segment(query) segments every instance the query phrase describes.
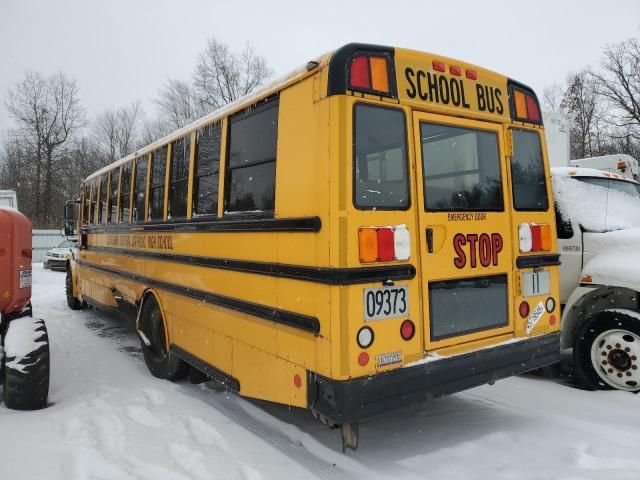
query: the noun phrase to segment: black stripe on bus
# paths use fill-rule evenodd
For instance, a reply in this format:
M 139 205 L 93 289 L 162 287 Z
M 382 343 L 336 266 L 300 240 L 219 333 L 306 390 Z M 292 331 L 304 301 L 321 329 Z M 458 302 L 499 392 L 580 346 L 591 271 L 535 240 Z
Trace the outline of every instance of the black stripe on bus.
M 411 279 L 415 276 L 416 270 L 412 265 L 402 265 L 367 267 L 345 268 L 314 267 L 284 264 L 219 258 L 187 255 L 159 252 L 132 250 L 109 247 L 95 246 L 88 246 L 84 250 L 103 253 L 107 253 L 159 260 L 179 263 L 196 266 L 295 279 L 331 285 L 351 285 L 391 280 L 404 280 Z
M 164 232 L 184 231 L 192 233 L 215 232 L 319 232 L 321 228 L 321 218 L 317 217 L 277 218 L 230 220 L 193 219 L 189 221 L 178 221 L 150 223 L 105 224 L 101 225 L 86 225 L 82 227 L 83 233 L 125 232 L 137 233 L 141 231 Z
M 516 260 L 516 266 L 521 269 L 526 268 L 536 268 L 548 266 L 557 266 L 561 264 L 559 254 L 539 254 L 541 255 L 518 256 Z
M 174 344 L 171 345 L 171 350 L 176 356 L 205 374 L 209 377 L 227 386 L 236 392 L 240 391 L 240 384 L 239 380 L 195 356 L 180 347 L 179 347 Z
M 197 300 L 262 318 L 318 335 L 320 331 L 320 324 L 317 318 L 280 309 L 244 301 L 235 298 L 224 296 L 154 279 L 144 276 L 120 270 L 93 264 L 79 259 L 78 263 L 82 266 L 138 282 L 148 286 L 154 287 Z

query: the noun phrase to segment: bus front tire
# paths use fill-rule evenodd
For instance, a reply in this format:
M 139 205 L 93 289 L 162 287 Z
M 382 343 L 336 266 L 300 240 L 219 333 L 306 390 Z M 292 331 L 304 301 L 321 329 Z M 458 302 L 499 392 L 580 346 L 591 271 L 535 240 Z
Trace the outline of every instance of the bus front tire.
M 640 319 L 635 311 L 626 313 L 622 310 L 607 310 L 594 315 L 578 332 L 573 351 L 578 379 L 585 388 L 608 390 L 615 389 L 632 392 L 640 392 Z
M 67 266 L 65 283 L 67 303 L 69 308 L 72 310 L 80 310 L 84 308 L 84 304 L 79 300 L 73 296 L 73 282 L 71 270 L 70 266 Z
M 189 372 L 189 368 L 187 364 L 170 351 L 167 351 L 167 346 L 165 329 L 161 310 L 154 296 L 149 294 L 143 303 L 140 318 L 141 347 L 145 362 L 151 374 L 158 378 L 169 380 L 177 380 L 186 377 Z

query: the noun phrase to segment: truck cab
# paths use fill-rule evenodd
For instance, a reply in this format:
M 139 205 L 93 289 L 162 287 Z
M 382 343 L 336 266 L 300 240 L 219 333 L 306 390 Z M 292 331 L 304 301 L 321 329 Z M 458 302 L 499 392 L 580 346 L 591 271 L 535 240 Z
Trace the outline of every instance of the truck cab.
M 556 211 L 558 242 L 561 258 L 560 287 L 562 343 L 563 348 L 572 348 L 578 377 L 587 387 L 636 391 L 640 391 L 640 184 L 619 174 L 592 168 L 551 168 Z

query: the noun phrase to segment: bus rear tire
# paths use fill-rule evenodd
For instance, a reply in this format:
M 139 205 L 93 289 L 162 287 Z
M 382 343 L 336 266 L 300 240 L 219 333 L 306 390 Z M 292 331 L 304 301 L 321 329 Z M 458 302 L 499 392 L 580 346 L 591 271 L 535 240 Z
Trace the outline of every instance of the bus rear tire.
M 84 304 L 79 300 L 73 296 L 73 282 L 71 270 L 71 267 L 67 264 L 65 285 L 66 291 L 66 295 L 68 307 L 72 310 L 80 310 L 84 308 Z
M 150 294 L 144 300 L 140 314 L 141 347 L 146 365 L 153 376 L 163 379 L 170 380 L 176 380 L 181 379 L 187 376 L 189 372 L 189 366 L 169 350 L 167 350 L 166 333 L 162 313 L 154 295 Z
M 625 313 L 621 310 L 617 311 L 605 310 L 593 316 L 579 331 L 576 337 L 573 354 L 578 379 L 585 388 L 607 390 L 616 389 L 636 393 L 640 391 L 640 320 L 635 316 L 635 312 Z

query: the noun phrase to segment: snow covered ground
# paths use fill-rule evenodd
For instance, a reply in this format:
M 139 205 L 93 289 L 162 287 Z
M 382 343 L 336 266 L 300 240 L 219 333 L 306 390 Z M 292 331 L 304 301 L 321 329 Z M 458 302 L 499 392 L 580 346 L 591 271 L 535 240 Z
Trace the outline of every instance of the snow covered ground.
M 531 376 L 515 378 L 372 418 L 360 424 L 360 447 L 357 452 L 340 453 L 339 433 L 317 423 L 308 412 L 243 399 L 211 385 L 174 384 L 154 378 L 147 372 L 131 325 L 92 310 L 77 312 L 67 309 L 64 294 L 64 273 L 46 271 L 38 264 L 34 266 L 34 315 L 47 319 L 53 359 L 49 408 L 34 412 L 9 411 L 0 402 L 0 479 L 156 479 L 303 479 L 384 478 L 417 479 L 615 479 L 640 479 L 640 396 L 621 392 L 585 392 L 552 379 Z

